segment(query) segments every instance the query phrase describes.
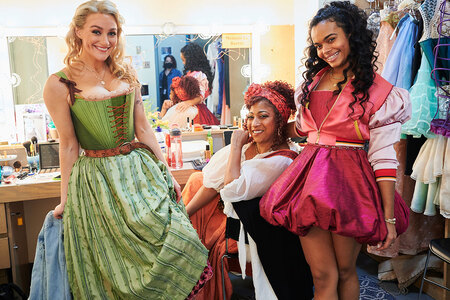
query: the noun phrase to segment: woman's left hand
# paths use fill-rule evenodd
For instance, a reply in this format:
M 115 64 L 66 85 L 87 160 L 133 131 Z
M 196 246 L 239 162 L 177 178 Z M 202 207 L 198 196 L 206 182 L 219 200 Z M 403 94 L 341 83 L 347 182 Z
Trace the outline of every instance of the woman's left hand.
M 376 250 L 380 251 L 383 250 L 387 249 L 391 246 L 392 246 L 395 241 L 396 237 L 397 239 L 397 234 L 395 226 L 395 224 L 386 223 L 388 232 L 385 240 L 383 243 L 379 243 L 377 246 Z
M 177 200 L 176 198 L 177 203 L 180 201 L 181 197 L 181 188 L 177 181 L 176 180 L 173 176 L 172 174 L 172 179 L 174 187 L 175 193 L 176 191 Z
M 191 104 L 186 101 L 184 101 L 179 103 L 178 104 L 176 110 L 179 112 L 183 112 L 187 110 L 191 105 Z

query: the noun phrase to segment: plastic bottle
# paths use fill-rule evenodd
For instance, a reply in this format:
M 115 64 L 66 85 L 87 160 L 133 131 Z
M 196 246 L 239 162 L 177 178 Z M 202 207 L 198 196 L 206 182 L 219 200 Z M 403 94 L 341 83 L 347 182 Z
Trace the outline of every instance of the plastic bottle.
M 207 139 L 207 141 L 209 145 L 210 155 L 214 154 L 213 153 L 213 140 L 211 132 L 211 130 L 208 130 Z
M 161 149 L 165 149 L 165 137 L 164 133 L 163 133 L 161 128 L 158 126 L 155 130 L 155 135 L 159 145 Z
M 171 158 L 171 164 L 170 166 L 175 169 L 179 169 L 183 167 L 182 152 L 182 147 L 181 130 L 178 128 L 173 128 L 170 132 L 170 136 Z
M 166 134 L 165 138 L 166 146 L 166 159 L 169 167 L 170 165 L 171 167 L 171 147 L 170 134 Z

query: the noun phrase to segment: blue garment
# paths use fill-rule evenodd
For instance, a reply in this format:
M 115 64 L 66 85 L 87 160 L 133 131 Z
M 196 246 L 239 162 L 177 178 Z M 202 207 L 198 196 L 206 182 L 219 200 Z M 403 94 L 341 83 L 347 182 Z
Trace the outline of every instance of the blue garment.
M 394 43 L 386 61 L 382 74 L 383 77 L 392 84 L 405 89 L 409 89 L 412 84 L 411 79 L 413 56 L 414 58 L 414 45 L 417 40 L 418 25 L 416 20 L 412 17 L 406 14 L 400 21 L 398 25 L 400 29 L 397 38 Z
M 170 89 L 172 82 L 173 78 L 178 77 L 182 77 L 182 72 L 177 69 L 171 69 L 171 70 L 167 76 L 167 100 L 168 99 L 171 99 L 169 98 L 170 94 Z M 165 94 L 163 90 L 162 92 L 163 85 L 162 83 L 164 75 L 165 70 L 162 70 L 159 75 L 159 79 L 160 95 Z M 161 105 L 163 101 L 166 100 L 166 99 L 160 99 L 161 103 Z
M 64 300 L 68 300 L 72 299 L 68 279 L 64 247 L 64 242 L 63 223 L 62 219 L 55 219 L 53 216 L 53 211 L 50 211 L 46 217 L 42 228 L 38 236 L 35 258 L 32 273 L 30 292 L 29 300 L 57 299 Z

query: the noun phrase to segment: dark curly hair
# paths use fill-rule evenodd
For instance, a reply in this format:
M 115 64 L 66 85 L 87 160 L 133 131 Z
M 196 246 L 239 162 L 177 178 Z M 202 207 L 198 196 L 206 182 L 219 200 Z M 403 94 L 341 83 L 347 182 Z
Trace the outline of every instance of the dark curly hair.
M 186 93 L 189 99 L 191 99 L 200 96 L 201 94 L 198 80 L 193 77 L 189 76 L 182 76 L 180 82 L 179 87 Z M 173 100 L 174 104 L 176 104 L 182 101 L 177 94 L 173 85 L 172 83 L 171 88 L 171 93 L 173 93 Z
M 212 73 L 210 64 L 202 48 L 197 44 L 193 43 L 189 43 L 182 47 L 180 51 L 183 55 L 185 59 L 184 74 L 190 71 L 201 71 L 207 76 L 208 82 L 209 91 L 212 92 L 212 85 L 214 77 Z
M 313 43 L 311 36 L 311 29 L 321 22 L 326 20 L 335 22 L 338 27 L 342 28 L 349 40 L 350 52 L 347 59 L 349 65 L 344 71 L 344 79 L 338 83 L 338 90 L 334 92 L 336 95 L 340 93 L 347 78 L 348 73 L 351 69 L 355 77 L 351 82 L 354 88 L 352 95 L 354 99 L 349 106 L 352 111 L 350 115 L 354 114 L 354 104 L 359 103 L 365 113 L 364 103 L 368 102 L 369 96 L 368 91 L 374 81 L 375 76 L 377 55 L 375 53 L 376 43 L 373 38 L 373 32 L 367 28 L 367 16 L 361 9 L 347 1 L 336 1 L 328 4 L 319 10 L 310 22 L 309 27 L 309 36 L 308 41 L 309 45 L 305 50 L 306 57 L 305 62 L 306 71 L 303 74 L 304 81 L 301 87 L 303 93 L 298 101 L 305 106 L 309 101 L 308 87 L 312 82 L 315 75 L 322 69 L 328 65 L 325 61 L 318 57 L 317 50 Z M 358 118 L 362 118 L 361 114 Z
M 255 96 L 248 99 L 245 103 L 247 108 L 249 109 L 255 104 L 261 101 L 263 101 L 267 103 L 271 106 L 275 113 L 275 128 L 280 128 L 276 131 L 276 135 L 274 139 L 274 145 L 279 145 L 283 143 L 287 140 L 287 123 L 284 123 L 281 115 L 277 108 L 270 101 L 264 97 L 259 96 Z M 263 88 L 267 88 L 275 91 L 282 95 L 286 101 L 286 106 L 290 108 L 292 113 L 295 113 L 296 107 L 294 97 L 295 92 L 292 86 L 286 82 L 280 81 L 275 81 L 271 82 L 267 82 L 262 85 Z M 247 130 L 246 123 L 245 121 L 244 129 Z
M 173 62 L 173 67 L 171 68 L 176 69 L 177 67 L 177 62 L 174 56 L 169 54 L 165 56 L 163 62 L 164 64 L 165 62 L 167 57 L 171 58 L 172 64 Z

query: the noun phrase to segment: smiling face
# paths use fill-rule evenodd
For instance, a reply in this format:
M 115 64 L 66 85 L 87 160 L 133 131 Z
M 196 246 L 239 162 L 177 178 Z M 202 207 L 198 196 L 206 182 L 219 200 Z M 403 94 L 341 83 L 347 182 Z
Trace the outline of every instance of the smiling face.
M 259 101 L 251 106 L 248 113 L 247 118 L 247 127 L 249 132 L 253 139 L 257 143 L 264 143 L 273 144 L 275 136 L 276 128 L 276 115 L 273 106 L 265 101 Z
M 337 25 L 335 21 L 324 20 L 311 29 L 311 38 L 315 47 L 316 47 L 318 56 L 326 62 L 338 72 L 342 72 L 348 64 L 347 60 L 350 50 L 349 40 L 342 28 Z
M 82 56 L 86 59 L 92 59 L 96 61 L 105 61 L 110 55 L 112 51 L 117 44 L 118 40 L 117 31 L 117 24 L 113 16 L 109 15 L 109 14 L 93 13 L 86 18 L 86 22 L 82 28 L 76 29 L 76 34 L 82 41 Z

